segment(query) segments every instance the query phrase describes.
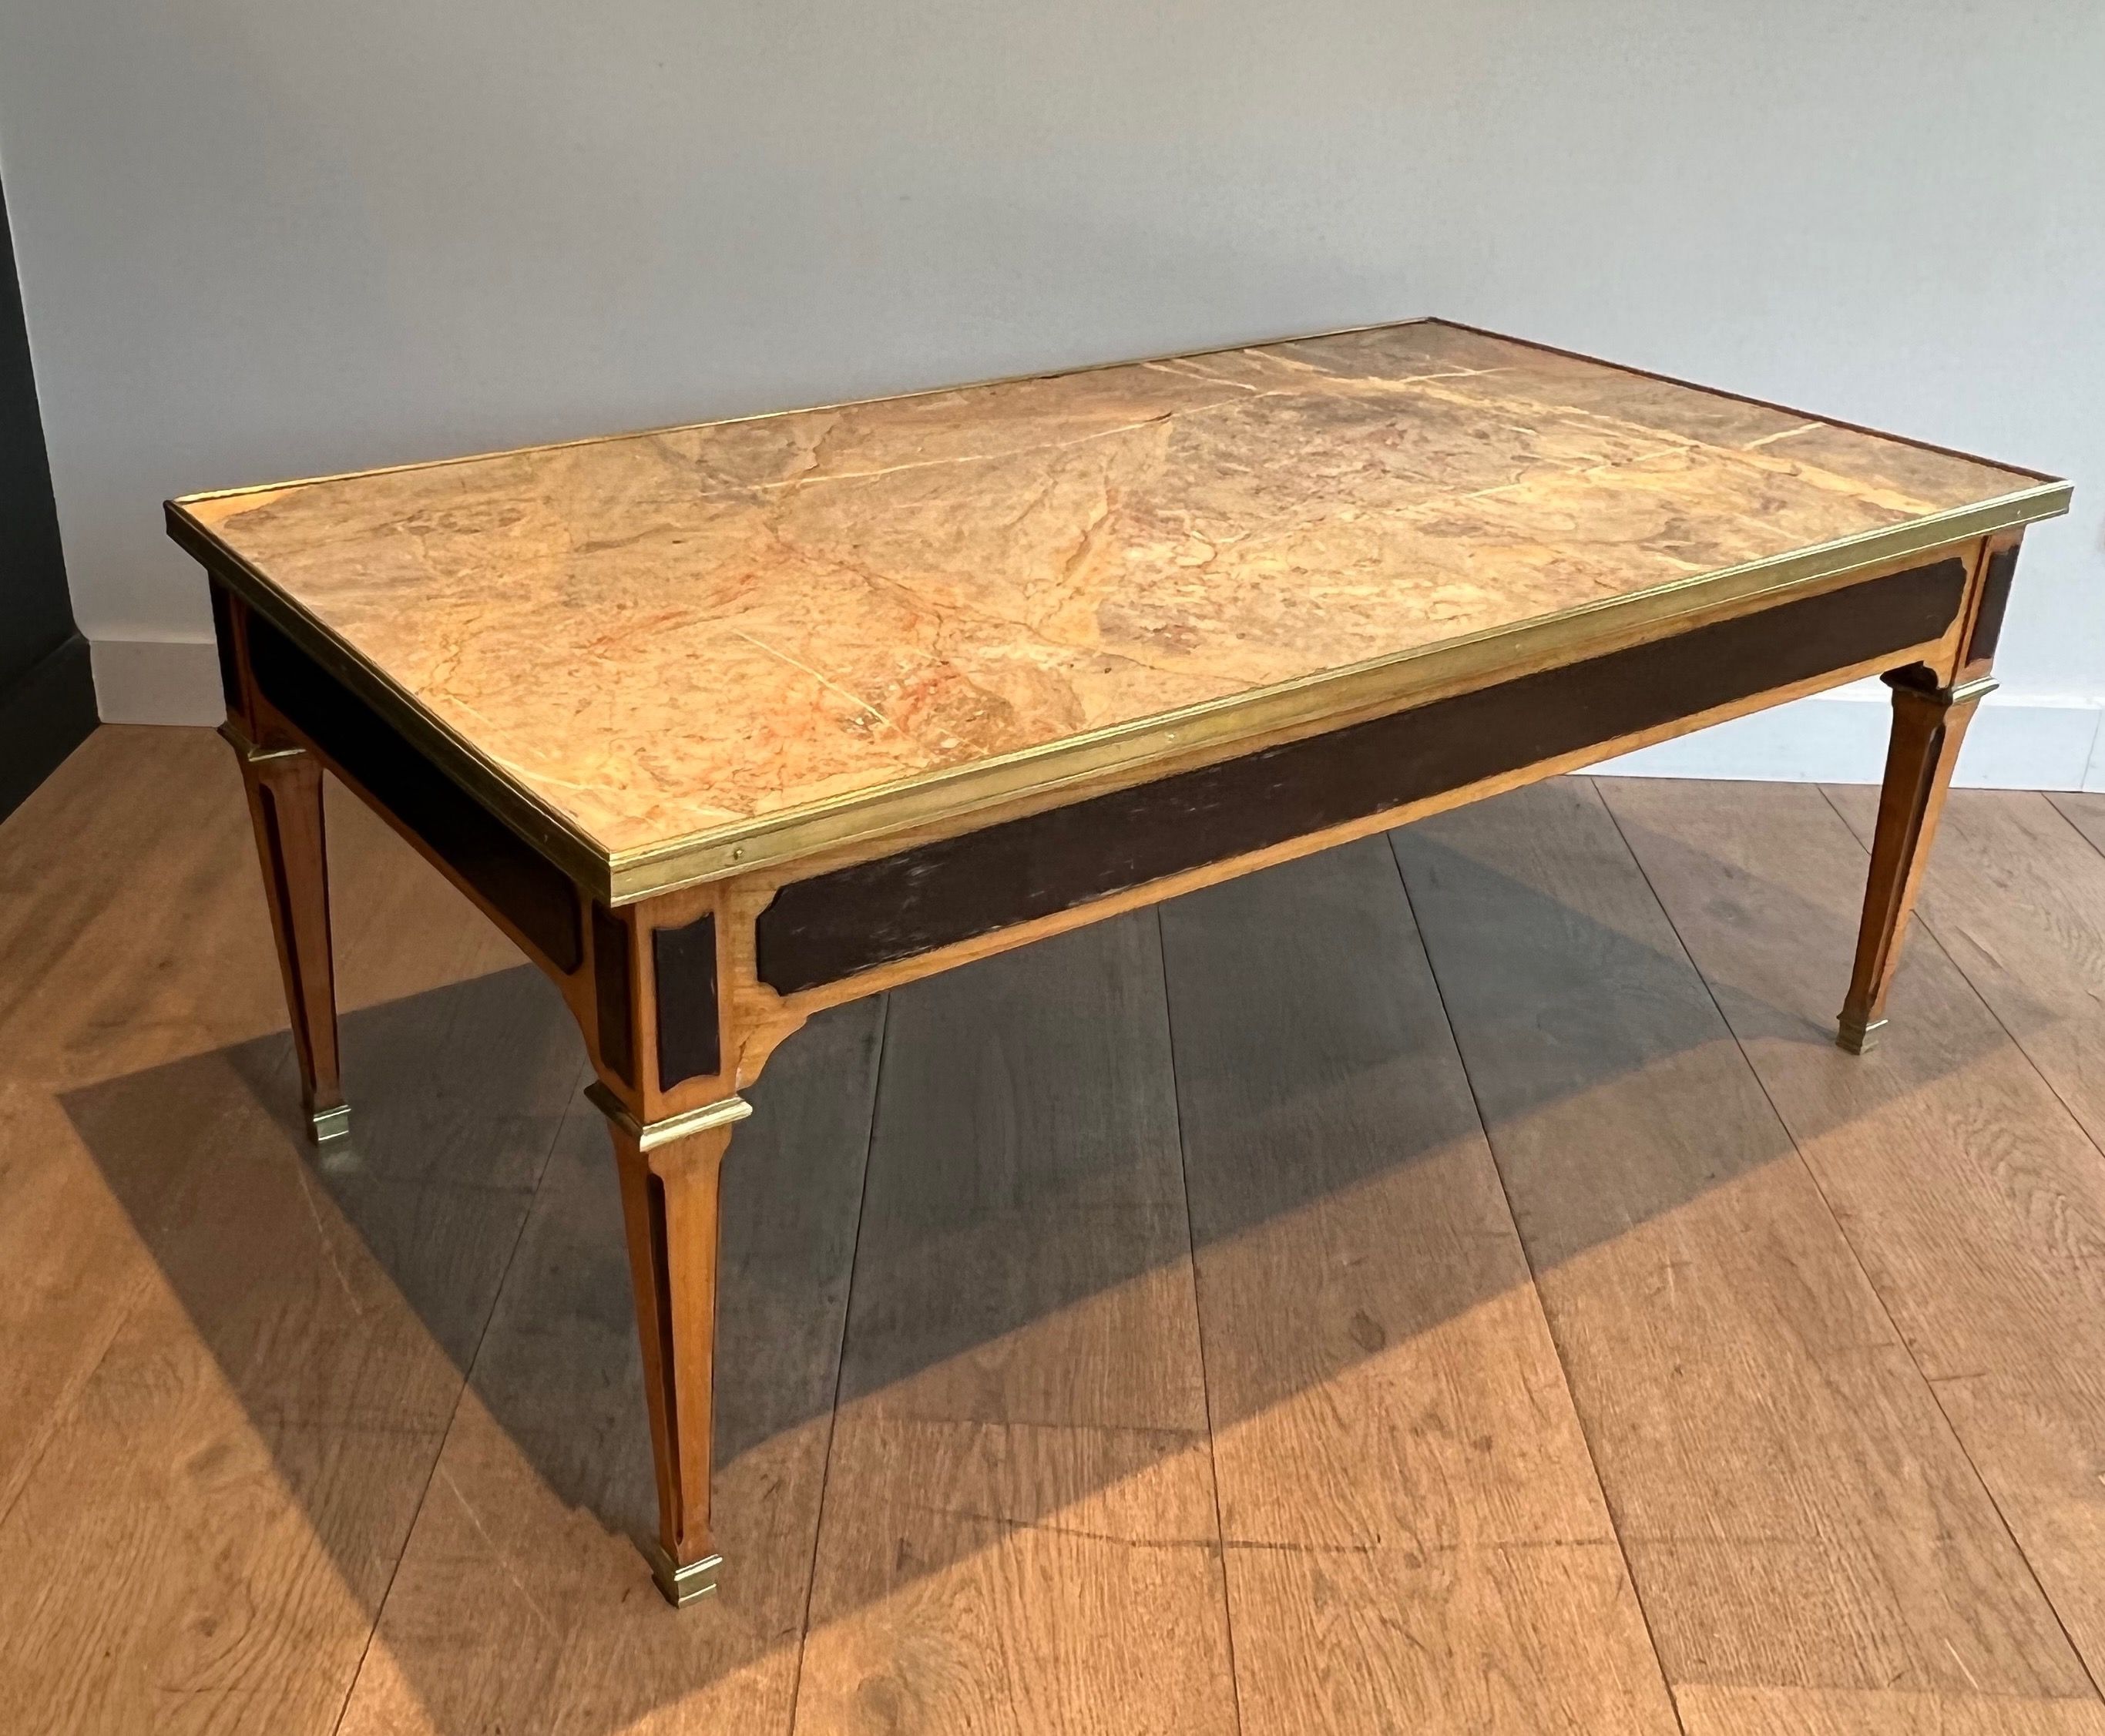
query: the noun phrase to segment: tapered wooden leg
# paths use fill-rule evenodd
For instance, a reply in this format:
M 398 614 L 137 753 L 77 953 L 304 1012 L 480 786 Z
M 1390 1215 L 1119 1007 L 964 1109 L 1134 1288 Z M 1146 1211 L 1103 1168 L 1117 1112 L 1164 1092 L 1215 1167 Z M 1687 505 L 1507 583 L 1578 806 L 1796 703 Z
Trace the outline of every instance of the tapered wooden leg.
M 320 765 L 304 749 L 258 749 L 230 727 L 226 732 L 240 758 L 272 919 L 301 1076 L 304 1108 L 311 1137 L 318 1142 L 343 1137 L 349 1132 L 349 1112 L 342 1088 L 327 876 Z
M 619 1170 L 639 1331 L 659 1504 L 659 1536 L 651 1564 L 659 1588 L 675 1606 L 686 1604 L 714 1591 L 722 1558 L 713 1547 L 709 1525 L 720 1180 L 733 1121 L 747 1112 L 740 1098 L 647 1126 L 637 1125 L 601 1087 L 592 1093 L 610 1121 Z
M 1981 698 L 1996 684 L 1985 677 L 1946 688 L 1936 687 L 1928 671 L 1918 668 L 1884 677 L 1893 692 L 1893 717 L 1889 749 L 1872 848 L 1866 897 L 1850 988 L 1839 1021 L 1838 1042 L 1844 1049 L 1859 1055 L 1872 1047 L 1886 1022 L 1884 1006 L 1966 727 Z

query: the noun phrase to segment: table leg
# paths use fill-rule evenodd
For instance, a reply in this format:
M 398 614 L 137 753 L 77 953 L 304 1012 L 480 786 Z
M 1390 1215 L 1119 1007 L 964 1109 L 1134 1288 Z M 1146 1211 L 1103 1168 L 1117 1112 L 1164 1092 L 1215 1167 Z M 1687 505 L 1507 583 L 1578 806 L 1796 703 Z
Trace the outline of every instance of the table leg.
M 1871 853 L 1867 892 L 1851 985 L 1839 1022 L 1838 1042 L 1844 1049 L 1860 1055 L 1873 1047 L 1886 1021 L 1884 1006 L 1966 727 L 1980 699 L 1996 684 L 1985 677 L 1940 688 L 1927 669 L 1918 667 L 1885 676 L 1894 697 L 1892 735 Z
M 709 1525 L 720 1183 L 733 1120 L 746 1111 L 735 1097 L 713 1109 L 641 1126 L 608 1098 L 600 1100 L 610 1121 L 619 1171 L 640 1337 L 659 1505 L 659 1544 L 651 1553 L 654 1577 L 667 1600 L 681 1606 L 714 1591 L 722 1558 L 712 1548 Z
M 282 972 L 310 1134 L 317 1143 L 343 1137 L 349 1132 L 349 1112 L 342 1087 L 325 853 L 321 767 L 312 754 L 300 748 L 258 748 L 230 729 L 226 732 L 240 760 Z

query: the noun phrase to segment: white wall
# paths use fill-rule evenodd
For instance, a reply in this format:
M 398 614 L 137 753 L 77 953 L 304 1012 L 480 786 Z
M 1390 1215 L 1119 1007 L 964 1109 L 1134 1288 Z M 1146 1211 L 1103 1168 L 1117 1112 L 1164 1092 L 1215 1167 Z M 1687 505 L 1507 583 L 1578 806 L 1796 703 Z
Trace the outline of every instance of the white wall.
M 79 619 L 96 642 L 106 715 L 213 711 L 203 582 L 160 535 L 159 501 L 177 491 L 1437 311 L 2074 476 L 2076 516 L 2033 533 L 2004 645 L 2004 709 L 1976 728 L 2013 781 L 2080 781 L 2105 689 L 2105 10 L 2089 0 L 1779 0 L 1764 7 L 1671 0 L 7 0 L 0 7 L 0 146 Z M 1869 774 L 1878 732 L 1817 759 L 1822 732 L 1785 721 L 1677 749 L 1684 768 Z

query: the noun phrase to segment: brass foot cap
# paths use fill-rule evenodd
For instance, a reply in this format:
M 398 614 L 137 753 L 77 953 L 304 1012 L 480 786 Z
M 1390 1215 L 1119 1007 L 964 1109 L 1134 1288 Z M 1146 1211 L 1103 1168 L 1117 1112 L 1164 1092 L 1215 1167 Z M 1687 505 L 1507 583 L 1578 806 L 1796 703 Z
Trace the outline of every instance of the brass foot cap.
M 646 1550 L 656 1585 L 668 1602 L 677 1608 L 698 1600 L 717 1591 L 717 1573 L 723 1560 L 721 1555 L 713 1555 L 684 1566 L 675 1566 L 662 1549 L 654 1546 Z
M 1876 1045 L 1879 1034 L 1888 1022 L 1884 1017 L 1867 1022 L 1845 1013 L 1839 1017 L 1836 1041 L 1839 1046 L 1850 1054 L 1861 1056 Z
M 312 1112 L 309 1116 L 311 1138 L 316 1144 L 347 1137 L 350 1131 L 350 1110 L 347 1104 L 340 1104 L 331 1107 Z

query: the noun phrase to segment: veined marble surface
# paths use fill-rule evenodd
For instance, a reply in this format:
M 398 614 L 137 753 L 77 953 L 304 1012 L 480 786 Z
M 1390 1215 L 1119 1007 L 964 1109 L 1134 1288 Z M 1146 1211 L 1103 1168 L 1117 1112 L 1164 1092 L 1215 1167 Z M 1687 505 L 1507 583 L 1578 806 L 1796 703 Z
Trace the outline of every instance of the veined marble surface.
M 1441 324 L 1418 324 L 526 451 L 189 503 L 195 518 L 466 740 L 610 852 L 626 851 L 1870 530 L 2034 486 L 2033 478 Z

